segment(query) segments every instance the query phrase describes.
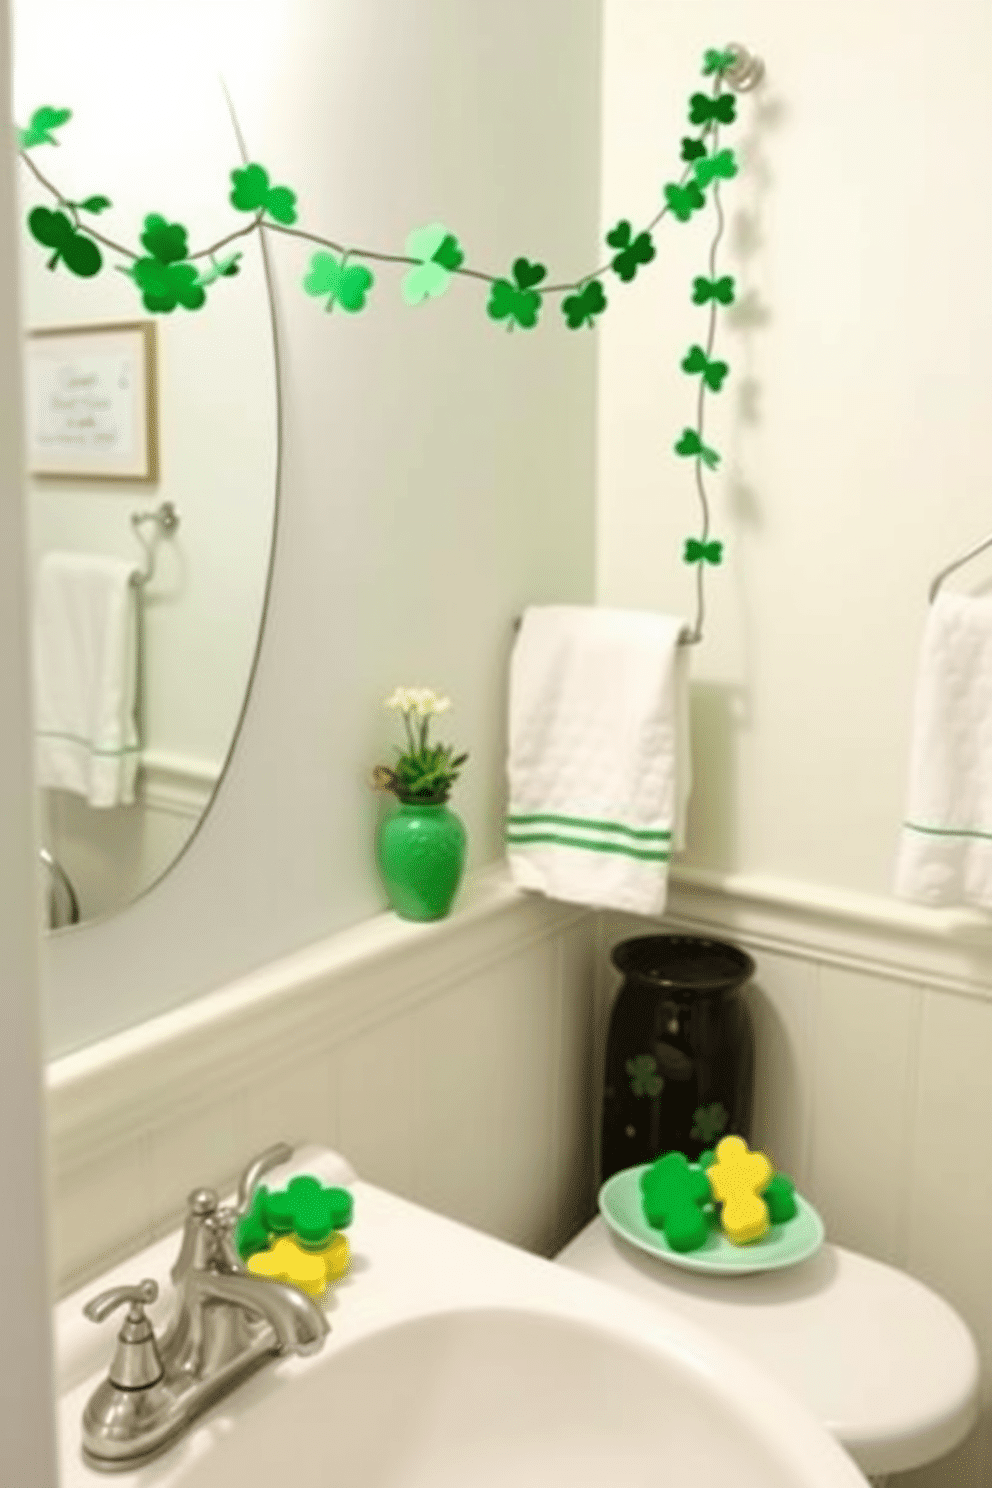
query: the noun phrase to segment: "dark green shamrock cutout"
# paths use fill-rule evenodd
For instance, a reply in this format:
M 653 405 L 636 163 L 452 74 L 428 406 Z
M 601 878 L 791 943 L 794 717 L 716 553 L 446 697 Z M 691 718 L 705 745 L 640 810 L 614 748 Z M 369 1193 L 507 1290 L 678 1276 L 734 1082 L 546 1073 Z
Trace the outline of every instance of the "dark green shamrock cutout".
M 719 454 L 714 450 L 703 443 L 697 431 L 687 427 L 674 446 L 676 454 L 686 457 L 696 457 L 700 459 L 711 469 L 715 469 L 719 462 Z
M 322 250 L 313 254 L 308 272 L 302 283 L 305 293 L 315 297 L 327 297 L 326 311 L 331 312 L 336 304 L 349 313 L 357 313 L 365 308 L 367 295 L 375 281 L 372 271 L 361 264 L 348 264 L 346 254 L 340 261 L 328 252 Z
M 176 263 L 186 258 L 188 253 L 188 237 L 186 228 L 180 223 L 169 223 L 159 214 L 149 214 L 144 221 L 144 228 L 140 241 L 152 257 L 160 263 L 166 265 Z
M 685 543 L 683 561 L 689 564 L 704 562 L 715 566 L 720 564 L 722 560 L 723 543 L 719 541 L 704 542 L 689 537 Z
M 706 146 L 701 140 L 691 137 L 683 137 L 681 144 L 681 157 L 683 161 L 690 163 L 706 155 Z
M 260 164 L 254 163 L 230 172 L 234 188 L 230 196 L 231 203 L 238 210 L 248 212 L 265 211 L 275 220 L 285 225 L 291 225 L 297 221 L 296 194 L 287 186 L 271 186 L 268 172 Z
M 655 1057 L 644 1053 L 627 1060 L 625 1065 L 632 1092 L 635 1097 L 645 1096 L 654 1098 L 660 1094 L 664 1086 L 663 1077 L 658 1073 Z
M 738 168 L 733 149 L 724 148 L 711 155 L 706 155 L 696 160 L 693 167 L 696 179 L 700 187 L 704 188 L 716 179 L 732 180 L 737 174 Z
M 593 328 L 594 318 L 605 310 L 607 302 L 601 283 L 595 279 L 589 281 L 582 290 L 563 299 L 562 310 L 570 329 L 578 329 L 584 325 Z
M 681 364 L 683 370 L 690 374 L 701 373 L 706 385 L 714 392 L 720 392 L 724 381 L 729 372 L 729 365 L 722 361 L 710 360 L 703 348 L 694 344 Z
M 690 99 L 689 119 L 692 124 L 698 126 L 714 123 L 728 125 L 734 122 L 736 115 L 736 100 L 733 94 L 729 93 L 712 96 L 702 93 L 694 93 Z
M 513 281 L 499 278 L 494 282 L 487 305 L 487 313 L 495 320 L 506 320 L 508 329 L 513 329 L 515 324 L 529 330 L 536 325 L 542 302 L 542 295 L 533 287 L 545 278 L 547 270 L 544 265 L 519 257 L 512 264 Z
M 99 272 L 103 262 L 97 243 L 79 231 L 65 213 L 37 206 L 28 215 L 28 225 L 32 236 L 45 247 L 54 250 L 46 266 L 53 271 L 61 259 L 70 271 L 80 277 L 91 277 Z
M 735 282 L 732 276 L 727 275 L 715 280 L 700 275 L 694 279 L 692 302 L 697 305 L 704 305 L 712 299 L 727 307 L 734 302 Z
M 697 1107 L 693 1115 L 693 1124 L 690 1135 L 694 1140 L 700 1141 L 710 1147 L 725 1129 L 729 1115 L 722 1103 L 716 1102 L 705 1106 Z
M 639 266 L 648 264 L 655 256 L 655 250 L 650 232 L 646 230 L 633 237 L 630 221 L 623 219 L 606 236 L 606 241 L 609 246 L 620 250 L 612 260 L 612 267 L 623 282 L 631 282 L 636 276 Z
M 51 131 L 64 125 L 73 115 L 70 109 L 58 109 L 47 105 L 36 110 L 32 115 L 28 126 L 18 132 L 18 144 L 21 149 L 28 149 L 41 144 L 59 145 Z
M 698 185 L 694 180 L 690 180 L 684 187 L 673 183 L 665 184 L 664 194 L 668 207 L 679 222 L 688 222 L 694 210 L 700 210 L 704 205 L 704 197 Z
M 150 313 L 171 313 L 179 304 L 191 311 L 199 310 L 205 303 L 206 295 L 195 266 L 191 263 L 165 262 L 153 257 L 138 259 L 129 270 L 130 274 L 142 292 L 142 302 Z
M 704 55 L 702 71 L 704 76 L 723 73 L 733 66 L 736 59 L 736 53 L 732 50 L 707 49 Z
M 309 1175 L 300 1175 L 291 1179 L 286 1189 L 275 1193 L 265 1191 L 260 1211 L 271 1232 L 278 1234 L 294 1234 L 305 1247 L 318 1248 L 324 1245 L 333 1232 L 349 1226 L 353 1212 L 353 1202 L 349 1193 L 342 1188 L 326 1187 L 317 1179 Z

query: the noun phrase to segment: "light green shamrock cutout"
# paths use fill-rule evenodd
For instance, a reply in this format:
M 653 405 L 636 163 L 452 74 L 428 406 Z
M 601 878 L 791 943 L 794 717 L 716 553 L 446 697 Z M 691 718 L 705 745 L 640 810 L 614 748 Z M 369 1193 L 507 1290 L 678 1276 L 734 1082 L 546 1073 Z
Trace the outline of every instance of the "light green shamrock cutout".
M 722 1103 L 717 1102 L 704 1106 L 697 1107 L 694 1112 L 692 1129 L 690 1135 L 692 1139 L 700 1141 L 710 1147 L 726 1128 L 728 1118 L 728 1114 Z
M 663 1077 L 658 1073 L 655 1057 L 644 1053 L 627 1060 L 625 1065 L 632 1092 L 637 1097 L 645 1096 L 653 1098 L 660 1094 L 664 1086 Z
M 59 141 L 55 139 L 51 131 L 64 125 L 73 116 L 70 109 L 57 109 L 50 106 L 44 106 L 34 111 L 27 127 L 18 131 L 18 144 L 21 149 L 28 149 L 41 144 L 58 145 Z
M 344 258 L 340 261 L 329 252 L 319 251 L 313 255 L 308 272 L 302 283 L 305 293 L 315 297 L 327 297 L 326 309 L 331 312 L 336 304 L 349 313 L 356 313 L 365 308 L 367 293 L 375 282 L 373 273 L 362 264 L 348 264 Z
M 450 233 L 442 223 L 433 223 L 409 233 L 406 242 L 406 254 L 420 261 L 404 275 L 401 287 L 402 296 L 406 304 L 414 306 L 429 298 L 440 298 L 448 289 L 452 275 L 464 262 L 464 254 L 456 237 Z

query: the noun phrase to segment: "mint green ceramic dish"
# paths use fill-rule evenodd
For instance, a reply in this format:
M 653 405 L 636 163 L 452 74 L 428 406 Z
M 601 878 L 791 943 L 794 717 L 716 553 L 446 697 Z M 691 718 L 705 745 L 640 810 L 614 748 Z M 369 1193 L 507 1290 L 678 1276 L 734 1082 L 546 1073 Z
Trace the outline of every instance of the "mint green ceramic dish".
M 816 1253 L 825 1238 L 823 1222 L 814 1208 L 796 1192 L 797 1215 L 786 1223 L 774 1226 L 762 1240 L 743 1246 L 732 1245 L 715 1222 L 706 1243 L 697 1250 L 681 1253 L 672 1250 L 661 1231 L 650 1226 L 644 1216 L 641 1201 L 640 1177 L 648 1165 L 644 1164 L 617 1172 L 601 1188 L 598 1201 L 600 1211 L 608 1226 L 629 1243 L 676 1266 L 687 1270 L 714 1274 L 741 1275 L 783 1268 L 798 1264 Z

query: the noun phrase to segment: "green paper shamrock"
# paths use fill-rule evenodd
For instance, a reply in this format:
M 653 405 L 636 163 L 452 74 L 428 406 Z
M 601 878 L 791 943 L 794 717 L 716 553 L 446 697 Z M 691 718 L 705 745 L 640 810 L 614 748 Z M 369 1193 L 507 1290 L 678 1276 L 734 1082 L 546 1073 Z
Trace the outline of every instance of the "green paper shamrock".
M 701 1141 L 710 1146 L 725 1129 L 728 1118 L 728 1113 L 722 1103 L 717 1102 L 704 1106 L 697 1107 L 693 1115 L 693 1124 L 690 1135 L 694 1140 Z
M 732 276 L 727 275 L 715 280 L 703 276 L 695 277 L 693 287 L 692 302 L 697 305 L 704 305 L 712 299 L 727 307 L 734 302 L 735 282 Z
M 702 71 L 704 76 L 716 74 L 721 74 L 733 66 L 737 56 L 734 51 L 729 49 L 725 50 L 707 49 L 704 55 Z
M 204 289 L 221 277 L 236 277 L 240 271 L 240 261 L 243 256 L 241 252 L 236 252 L 221 260 L 211 260 L 210 268 L 198 276 L 199 285 Z
M 33 209 L 28 216 L 28 226 L 33 237 L 44 246 L 54 251 L 46 266 L 53 271 L 61 259 L 70 271 L 80 277 L 91 277 L 99 272 L 103 261 L 97 243 L 79 231 L 65 213 L 39 206 Z
M 44 105 L 34 112 L 27 127 L 18 131 L 18 144 L 21 149 L 28 149 L 41 144 L 59 145 L 59 141 L 54 138 L 51 131 L 64 125 L 73 116 L 70 109 L 59 109 Z
M 721 564 L 723 545 L 721 541 L 702 542 L 696 539 L 690 538 L 686 542 L 682 560 L 689 564 L 704 562 L 715 566 Z M 692 1135 L 696 1136 L 697 1132 L 693 1131 Z M 700 1140 L 708 1140 L 701 1136 Z
M 729 367 L 726 362 L 709 359 L 702 347 L 694 344 L 681 364 L 683 370 L 690 374 L 701 373 L 705 383 L 713 392 L 720 392 L 725 379 L 729 372 Z
M 144 221 L 144 229 L 140 241 L 154 259 L 165 265 L 176 263 L 186 258 L 188 253 L 188 235 L 185 227 L 178 223 L 169 223 L 159 214 L 149 214 Z
M 350 1194 L 342 1188 L 326 1187 L 317 1179 L 309 1175 L 299 1175 L 291 1179 L 286 1190 L 274 1193 L 265 1191 L 261 1214 L 270 1231 L 279 1234 L 294 1233 L 304 1246 L 318 1247 L 324 1244 L 332 1232 L 347 1227 L 352 1220 L 353 1202 Z
M 192 311 L 202 308 L 207 297 L 195 266 L 191 263 L 163 262 L 158 258 L 150 257 L 137 260 L 128 272 L 142 292 L 142 302 L 150 313 L 170 313 L 179 305 Z
M 401 286 L 402 297 L 408 305 L 416 305 L 429 298 L 439 298 L 449 287 L 452 275 L 464 263 L 464 254 L 456 237 L 448 232 L 443 223 L 434 223 L 411 232 L 406 239 L 406 255 L 418 260 L 418 264 L 410 269 L 404 277 Z
M 604 311 L 608 303 L 600 281 L 593 278 L 580 291 L 564 298 L 562 302 L 562 310 L 570 329 L 577 329 L 583 326 L 593 327 L 595 317 Z
M 673 183 L 665 184 L 664 194 L 668 207 L 679 222 L 688 222 L 694 210 L 701 209 L 704 205 L 704 198 L 696 180 L 690 180 L 684 187 Z
M 320 297 L 327 296 L 326 310 L 330 312 L 336 304 L 349 313 L 356 313 L 365 308 L 367 295 L 375 281 L 372 271 L 361 264 L 348 264 L 345 255 L 340 262 L 330 253 L 322 250 L 315 253 L 311 260 L 308 273 L 302 282 L 303 289 L 309 296 Z
M 650 232 L 646 230 L 633 237 L 630 221 L 623 219 L 606 235 L 606 241 L 609 246 L 620 250 L 612 260 L 612 267 L 624 283 L 631 282 L 636 276 L 639 266 L 648 264 L 655 256 L 655 250 Z
M 532 263 L 523 256 L 515 260 L 512 266 L 513 282 L 505 279 L 497 279 L 493 285 L 487 305 L 487 313 L 495 320 L 507 320 L 507 328 L 511 330 L 517 325 L 529 330 L 536 325 L 542 302 L 542 295 L 533 287 L 545 278 L 547 270 L 544 265 L 536 262 Z
M 234 188 L 230 196 L 231 204 L 238 210 L 246 212 L 265 211 L 275 220 L 285 225 L 291 225 L 297 221 L 296 194 L 287 186 L 271 186 L 269 175 L 265 168 L 255 162 L 232 171 L 230 175 Z
M 680 438 L 674 446 L 675 452 L 682 456 L 699 458 L 711 469 L 715 469 L 719 462 L 719 454 L 714 450 L 703 443 L 697 431 L 687 427 Z
M 644 1053 L 627 1060 L 625 1065 L 632 1092 L 636 1098 L 644 1096 L 654 1098 L 660 1094 L 664 1086 L 663 1077 L 658 1073 L 655 1057 Z
M 705 156 L 707 152 L 705 144 L 699 139 L 691 137 L 683 137 L 681 144 L 681 160 L 690 163 Z
M 693 167 L 696 179 L 701 188 L 705 188 L 714 179 L 732 179 L 738 174 L 738 168 L 733 149 L 724 148 L 711 155 L 696 159 Z
M 714 123 L 728 125 L 734 122 L 736 115 L 736 100 L 733 94 L 728 93 L 712 96 L 702 93 L 694 93 L 690 99 L 689 119 L 692 124 L 698 126 Z

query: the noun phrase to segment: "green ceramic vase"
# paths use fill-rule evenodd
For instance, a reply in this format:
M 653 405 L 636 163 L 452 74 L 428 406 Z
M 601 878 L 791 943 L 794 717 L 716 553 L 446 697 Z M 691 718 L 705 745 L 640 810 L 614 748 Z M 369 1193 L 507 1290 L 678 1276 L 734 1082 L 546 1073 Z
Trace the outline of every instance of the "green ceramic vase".
M 402 918 L 419 921 L 436 920 L 448 915 L 460 882 L 465 859 L 466 833 L 460 818 L 442 801 L 426 802 L 401 799 L 397 807 L 380 825 L 377 840 L 377 863 L 393 909 Z

